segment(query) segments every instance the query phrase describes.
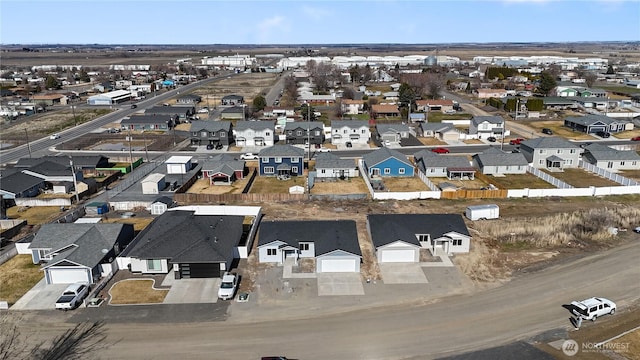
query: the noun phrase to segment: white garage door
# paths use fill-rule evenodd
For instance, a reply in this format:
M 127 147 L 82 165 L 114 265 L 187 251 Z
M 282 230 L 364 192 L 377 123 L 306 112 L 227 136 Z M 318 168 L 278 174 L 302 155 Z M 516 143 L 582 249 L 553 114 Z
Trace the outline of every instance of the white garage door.
M 322 259 L 321 262 L 319 272 L 356 272 L 358 271 L 357 267 L 358 263 L 356 259 Z
M 69 284 L 77 282 L 88 282 L 89 280 L 87 270 L 83 269 L 49 269 L 50 284 Z
M 415 262 L 415 250 L 394 250 L 386 249 L 382 251 L 382 262 Z

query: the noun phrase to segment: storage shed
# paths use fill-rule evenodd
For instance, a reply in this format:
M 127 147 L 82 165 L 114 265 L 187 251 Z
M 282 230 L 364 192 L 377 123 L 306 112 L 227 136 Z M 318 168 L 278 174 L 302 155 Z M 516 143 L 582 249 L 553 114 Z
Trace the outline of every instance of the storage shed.
M 192 165 L 191 160 L 192 162 L 192 156 L 172 156 L 165 161 L 167 168 L 167 174 L 185 174 L 191 169 Z
M 94 202 L 87 204 L 85 207 L 85 211 L 86 215 L 92 216 L 93 215 L 101 215 L 105 214 L 109 212 L 109 207 L 108 203 L 104 202 Z
M 498 205 L 494 204 L 486 204 L 484 205 L 480 205 L 468 206 L 466 209 L 465 216 L 469 219 L 474 221 L 481 219 L 495 219 L 499 218 L 499 209 Z
M 166 188 L 165 175 L 158 173 L 152 173 L 142 180 L 141 185 L 142 183 L 142 194 L 157 194 Z

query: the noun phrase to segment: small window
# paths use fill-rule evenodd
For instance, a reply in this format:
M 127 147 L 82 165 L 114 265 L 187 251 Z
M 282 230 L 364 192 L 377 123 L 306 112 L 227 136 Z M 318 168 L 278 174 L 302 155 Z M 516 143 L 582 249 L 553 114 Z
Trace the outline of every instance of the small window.
M 301 243 L 300 246 L 300 251 L 308 251 L 309 249 L 309 244 L 307 243 Z
M 275 162 L 278 163 L 282 163 L 282 157 L 275 157 Z
M 274 172 L 274 167 L 272 166 L 265 166 L 263 170 L 264 174 L 273 174 Z
M 400 168 L 399 170 L 399 174 L 405 174 L 405 168 Z
M 267 255 L 269 256 L 273 256 L 277 255 L 277 249 L 270 248 L 268 249 L 267 250 Z
M 392 174 L 391 173 L 391 169 L 389 168 L 384 168 L 383 174 L 384 173 L 386 175 Z

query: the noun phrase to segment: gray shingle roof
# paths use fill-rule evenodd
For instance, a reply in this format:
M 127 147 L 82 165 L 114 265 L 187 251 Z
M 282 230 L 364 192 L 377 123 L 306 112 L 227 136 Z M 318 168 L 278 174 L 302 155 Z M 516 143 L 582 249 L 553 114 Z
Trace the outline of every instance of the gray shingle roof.
M 601 123 L 609 125 L 613 123 L 628 123 L 629 121 L 622 119 L 616 119 L 603 115 L 588 114 L 584 116 L 568 117 L 564 120 L 571 122 L 582 125 L 586 126 L 591 125 L 597 122 L 601 122 Z
M 413 164 L 409 161 L 405 155 L 396 150 L 391 149 L 384 147 L 378 149 L 368 153 L 362 156 L 363 160 L 368 167 L 374 166 L 390 158 L 393 158 L 408 165 L 413 166 Z
M 233 260 L 233 250 L 240 242 L 243 230 L 244 216 L 195 215 L 193 211 L 167 211 L 159 216 L 140 233 L 125 251 L 127 256 L 143 259 L 168 259 L 173 263 L 204 263 L 229 262 Z
M 431 123 L 425 122 L 427 123 L 422 123 L 418 126 L 424 131 L 428 131 L 441 132 L 447 131 L 450 129 L 455 129 L 455 125 L 448 123 Z
M 49 161 L 43 161 L 22 171 L 29 171 L 36 174 L 40 174 L 48 176 L 72 176 L 71 168 L 69 164 L 65 165 Z
M 290 130 L 294 130 L 298 128 L 301 128 L 305 130 L 310 129 L 315 129 L 317 128 L 322 129 L 324 128 L 324 124 L 322 122 L 312 121 L 311 122 L 307 121 L 295 121 L 293 122 L 287 122 L 285 125 L 285 131 Z
M 360 246 L 358 240 L 356 224 L 354 220 L 327 220 L 325 221 L 263 221 L 260 225 L 258 246 L 264 245 L 277 240 L 282 241 L 292 246 L 298 247 L 300 242 L 313 242 L 316 256 L 322 255 L 337 250 L 342 250 L 356 255 L 361 256 Z
M 221 113 L 227 114 L 232 113 L 238 113 L 242 114 L 244 111 L 244 107 L 240 106 L 233 106 L 231 107 L 230 107 L 223 109 Z
M 422 150 L 413 155 L 416 161 L 423 172 L 427 168 L 471 168 L 469 159 L 464 155 L 443 155 L 437 154 L 429 150 Z
M 63 156 L 44 156 L 40 158 L 20 158 L 16 164 L 16 167 L 30 167 L 39 163 L 46 161 L 54 162 L 62 165 L 69 166 L 70 164 L 70 160 L 69 156 Z M 101 155 L 75 155 L 72 156 L 74 167 L 80 166 L 81 167 L 89 167 L 98 165 L 101 162 L 108 158 Z
M 237 121 L 234 127 L 236 131 L 243 131 L 249 129 L 258 130 L 271 129 L 275 129 L 275 121 L 269 121 L 263 120 L 261 121 Z
M 559 148 L 566 149 L 579 148 L 579 146 L 563 138 L 557 137 L 540 137 L 538 138 L 529 139 L 521 142 L 521 148 L 524 144 L 524 146 L 534 149 L 555 149 Z
M 133 124 L 165 124 L 172 120 L 172 115 L 176 115 L 178 114 L 167 115 L 163 115 L 157 114 L 159 115 L 133 115 L 128 118 L 121 119 L 120 125 Z
M 404 132 L 409 132 L 409 127 L 405 124 L 378 124 L 377 123 L 376 128 L 379 134 L 381 134 L 391 132 L 399 133 Z
M 14 194 L 18 194 L 44 182 L 44 180 L 40 178 L 20 172 L 18 172 L 8 175 L 2 177 L 0 181 L 0 189 L 9 193 Z
M 331 120 L 331 125 L 332 129 L 345 127 L 357 129 L 358 128 L 364 127 L 368 128 L 369 124 L 367 120 Z
M 176 115 L 178 114 L 185 115 L 193 110 L 193 106 L 155 106 L 144 111 L 145 115 L 151 115 L 155 114 L 160 115 Z
M 367 216 L 367 219 L 371 233 L 372 242 L 376 248 L 399 240 L 419 246 L 420 244 L 415 234 L 430 234 L 432 238 L 440 237 L 449 232 L 453 231 L 466 236 L 470 236 L 469 232 L 460 214 L 372 214 Z
M 474 116 L 471 120 L 473 124 L 477 125 L 484 122 L 488 122 L 494 124 L 500 124 L 504 123 L 504 119 L 502 117 L 498 116 Z
M 304 149 L 286 144 L 281 145 L 276 145 L 269 147 L 261 149 L 258 155 L 261 157 L 300 157 L 304 156 Z
M 523 153 L 510 153 L 504 152 L 494 148 L 490 148 L 479 154 L 473 156 L 476 160 L 480 166 L 527 166 L 528 163 Z
M 204 130 L 210 132 L 216 132 L 222 130 L 229 132 L 231 131 L 231 127 L 232 123 L 229 121 L 193 121 L 190 125 L 190 132 L 198 132 Z
M 225 174 L 230 176 L 236 171 L 243 171 L 245 166 L 245 161 L 241 160 L 223 160 L 219 161 L 211 160 L 207 160 L 202 163 L 202 171 L 211 171 L 215 173 L 220 173 Z
M 315 167 L 317 169 L 356 169 L 356 162 L 352 159 L 343 159 L 333 154 L 329 153 L 321 153 L 316 156 L 316 160 Z
M 631 161 L 640 161 L 640 155 L 636 152 L 632 150 L 617 150 L 610 147 L 595 143 L 591 143 L 585 147 L 585 152 L 582 157 L 584 157 L 592 159 L 596 161 L 618 160 Z

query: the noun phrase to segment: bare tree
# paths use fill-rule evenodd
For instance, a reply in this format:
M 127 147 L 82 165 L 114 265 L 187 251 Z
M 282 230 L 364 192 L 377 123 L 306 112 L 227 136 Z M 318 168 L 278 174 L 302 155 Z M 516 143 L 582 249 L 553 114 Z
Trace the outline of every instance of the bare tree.
M 355 95 L 353 88 L 349 87 L 345 87 L 347 88 L 344 88 L 342 96 L 343 99 L 354 99 Z
M 598 77 L 596 73 L 592 72 L 586 72 L 583 76 L 583 77 L 585 80 L 586 85 L 590 88 L 594 85 L 597 80 Z
M 420 73 L 410 73 L 408 74 L 404 74 L 401 79 L 402 83 L 406 83 L 413 93 L 416 98 L 421 98 L 427 88 L 428 80 L 428 74 Z
M 432 73 L 427 75 L 426 84 L 427 92 L 432 99 L 436 99 L 440 97 L 440 94 L 446 85 L 446 76 L 440 73 L 438 74 Z

